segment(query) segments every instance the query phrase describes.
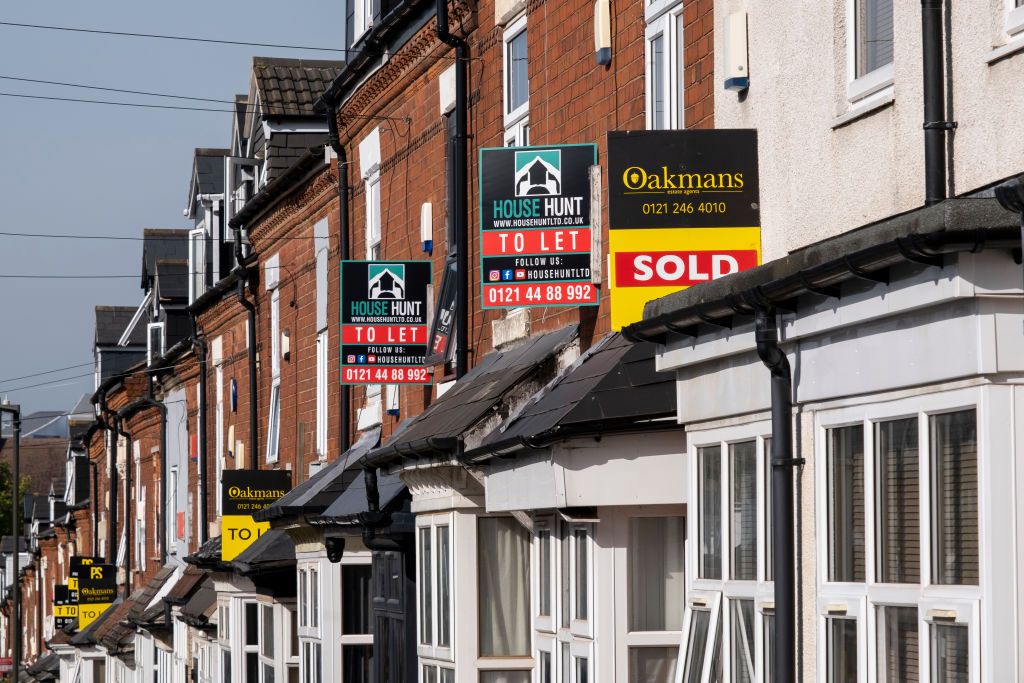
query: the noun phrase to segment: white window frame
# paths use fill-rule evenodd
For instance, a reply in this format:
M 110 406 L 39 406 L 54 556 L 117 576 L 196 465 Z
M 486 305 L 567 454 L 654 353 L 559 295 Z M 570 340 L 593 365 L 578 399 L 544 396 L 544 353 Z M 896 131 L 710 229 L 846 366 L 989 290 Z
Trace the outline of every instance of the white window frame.
M 1005 0 L 1005 29 L 1007 34 L 1016 38 L 1024 29 L 1024 5 L 1017 6 L 1014 0 Z
M 321 606 L 324 595 L 320 561 L 299 562 L 297 574 L 298 585 L 296 610 L 300 667 L 300 682 L 305 683 L 324 683 L 323 636 L 323 610 Z M 315 658 L 314 653 L 319 653 L 320 668 L 311 670 L 310 663 Z
M 687 601 L 677 667 L 680 672 L 685 668 L 692 609 L 702 609 L 701 600 L 713 609 L 707 647 L 712 647 L 717 623 L 721 623 L 723 670 L 726 680 L 731 680 L 732 617 L 730 607 L 732 600 L 745 599 L 754 601 L 755 673 L 762 678 L 765 664 L 764 647 L 765 614 L 774 607 L 774 582 L 768 579 L 767 559 L 769 544 L 766 528 L 766 489 L 770 481 L 767 472 L 769 459 L 765 453 L 765 442 L 771 438 L 771 420 L 759 420 L 751 423 L 715 429 L 688 432 L 689 473 L 691 484 L 691 500 L 699 500 L 697 489 L 700 485 L 698 465 L 700 448 L 719 446 L 721 450 L 720 465 L 721 497 L 721 579 L 700 578 L 696 570 L 700 561 L 700 505 L 694 505 L 687 517 L 687 537 L 695 540 L 686 544 L 686 568 L 695 568 L 687 573 Z M 756 580 L 739 580 L 728 578 L 732 575 L 731 538 L 731 503 L 732 467 L 729 446 L 750 441 L 755 441 L 757 510 L 756 525 L 758 532 L 756 555 Z M 712 650 L 708 650 L 705 660 L 705 677 L 709 675 Z
M 272 374 L 270 400 L 269 404 L 266 452 L 266 463 L 276 463 L 279 458 L 280 422 L 280 390 L 281 378 L 280 355 L 280 291 L 276 288 L 272 290 L 270 300 L 271 352 L 271 370 Z
M 694 611 L 704 610 L 709 612 L 709 622 L 707 639 L 704 645 L 704 653 L 703 663 L 699 680 L 704 681 L 710 680 L 710 675 L 714 653 L 716 648 L 718 631 L 721 618 L 723 598 L 721 592 L 709 592 L 696 590 L 687 597 L 687 606 L 684 614 L 683 627 L 677 664 L 676 683 L 687 680 L 687 667 L 690 663 L 689 650 L 689 638 Z M 727 651 L 723 642 L 721 649 L 723 657 L 728 661 Z M 725 638 L 725 628 L 723 624 L 721 637 Z
M 654 130 L 654 90 L 652 42 L 659 36 L 664 38 L 664 66 L 661 78 L 665 101 L 665 120 L 663 129 L 681 129 L 685 127 L 685 107 L 684 86 L 685 80 L 683 14 L 683 3 L 678 0 L 657 1 L 647 6 L 645 12 L 645 121 L 647 129 Z
M 379 164 L 374 164 L 364 179 L 365 217 L 365 252 L 367 260 L 374 260 L 383 259 L 382 244 L 381 205 L 381 182 Z M 367 408 L 371 404 L 375 404 L 378 411 L 380 410 L 382 384 L 369 384 L 365 387 Z
M 216 480 L 217 491 L 219 492 L 225 464 L 225 440 L 224 417 L 224 381 L 222 359 L 217 357 L 214 364 L 215 374 L 215 446 Z M 216 512 L 219 517 L 222 513 L 222 503 L 221 496 L 216 494 Z
M 503 32 L 502 53 L 502 97 L 504 126 L 506 131 L 522 119 L 528 116 L 530 103 L 529 88 L 525 102 L 510 110 L 509 76 L 510 72 L 510 50 L 511 42 L 523 32 L 527 30 L 527 16 L 524 14 L 507 25 Z M 527 58 L 529 61 L 528 50 L 527 45 Z M 527 66 L 527 75 L 530 70 Z
M 169 467 L 169 499 L 165 502 L 167 513 L 167 519 L 165 544 L 169 554 L 173 555 L 177 552 L 176 542 L 179 540 L 177 536 L 177 523 L 178 503 L 177 496 L 179 469 L 177 465 Z
M 206 249 L 207 232 L 204 219 L 204 227 L 197 228 L 189 231 L 188 239 L 189 243 L 189 303 L 191 304 L 205 293 Z
M 955 612 L 957 622 L 967 624 L 971 663 L 970 682 L 981 683 L 981 661 L 980 607 L 985 581 L 984 572 L 976 585 L 937 585 L 932 583 L 932 473 L 929 420 L 931 416 L 975 409 L 977 430 L 979 540 L 983 545 L 987 523 L 983 504 L 986 488 L 983 465 L 988 454 L 984 431 L 986 402 L 981 388 L 969 388 L 815 412 L 815 461 L 826 464 L 828 455 L 827 429 L 857 425 L 863 428 L 865 483 L 865 583 L 842 583 L 828 581 L 829 530 L 826 515 L 817 515 L 816 534 L 820 541 L 816 555 L 818 583 L 819 638 L 825 637 L 825 622 L 830 606 L 845 604 L 858 619 L 858 673 L 861 681 L 873 680 L 878 667 L 876 606 L 919 606 L 919 668 L 921 680 L 931 680 L 930 637 L 927 614 L 932 611 Z M 907 417 L 918 418 L 920 514 L 920 578 L 918 584 L 883 584 L 876 581 L 876 492 L 874 424 Z M 815 507 L 823 511 L 829 503 L 827 467 L 818 467 L 815 473 Z M 826 680 L 828 662 L 820 655 L 818 667 L 818 680 Z M 983 563 L 985 548 L 979 547 Z
M 348 0 L 354 2 L 353 23 L 353 43 L 358 42 L 363 35 L 373 26 L 373 0 Z
M 857 77 L 857 50 L 859 39 L 857 17 L 858 4 L 868 0 L 846 0 L 846 56 L 847 78 L 847 99 L 850 104 L 866 105 L 877 100 L 884 99 L 892 94 L 894 83 L 894 71 L 895 53 L 893 61 L 866 74 Z
M 337 656 L 337 661 L 344 662 L 344 651 L 347 646 L 372 645 L 374 641 L 373 633 L 355 634 L 345 634 L 342 627 L 346 607 L 344 603 L 344 589 L 342 585 L 339 615 L 343 616 L 338 622 L 340 650 Z M 346 551 L 343 555 L 341 562 L 341 570 L 338 575 L 340 582 L 344 583 L 344 566 L 360 566 L 367 567 L 372 565 L 372 555 L 368 552 L 350 552 Z M 323 619 L 327 611 L 321 610 L 321 624 L 323 624 Z M 328 577 L 330 573 L 324 572 L 321 576 Z M 321 591 L 320 595 L 324 596 L 325 592 Z M 374 626 L 371 622 L 370 631 Z M 321 682 L 326 683 L 326 678 Z
M 292 652 L 291 613 L 295 607 L 293 603 L 269 602 L 252 595 L 232 595 L 228 615 L 233 619 L 229 632 L 234 634 L 234 638 L 226 638 L 232 646 L 232 680 L 241 683 L 267 683 L 263 675 L 265 664 L 273 668 L 275 681 L 288 681 L 288 669 L 299 668 L 299 651 Z M 245 645 L 245 621 L 247 604 L 255 604 L 257 608 L 257 645 Z M 264 655 L 264 610 L 269 608 L 272 612 L 274 621 L 271 635 L 274 651 L 272 656 Z M 246 654 L 255 653 L 259 661 L 259 669 L 256 681 L 245 680 L 245 670 Z
M 425 643 L 422 631 L 423 618 L 422 589 L 424 585 L 422 574 L 422 565 L 418 560 L 416 566 L 416 576 L 417 654 L 422 659 L 433 660 L 425 663 L 439 665 L 445 663 L 450 665 L 454 663 L 456 572 L 454 560 L 455 548 L 454 516 L 450 513 L 432 515 L 418 515 L 416 521 L 417 558 L 421 557 L 421 532 L 427 529 L 431 542 L 431 578 L 429 587 L 431 592 L 431 612 L 429 616 L 431 627 L 431 638 Z M 441 564 L 438 541 L 440 528 L 448 528 L 448 560 L 450 601 L 445 607 L 441 605 L 440 594 L 441 579 L 440 572 Z M 447 609 L 449 617 L 449 645 L 441 645 L 439 637 L 442 609 Z
M 319 331 L 316 341 L 316 447 L 318 456 L 322 460 L 328 457 L 328 388 L 329 354 L 328 330 Z
M 166 352 L 166 326 L 164 322 L 158 322 L 147 324 L 147 365 L 151 365 L 158 358 L 162 357 Z M 159 329 L 159 348 L 153 349 L 153 339 L 152 337 L 153 331 Z

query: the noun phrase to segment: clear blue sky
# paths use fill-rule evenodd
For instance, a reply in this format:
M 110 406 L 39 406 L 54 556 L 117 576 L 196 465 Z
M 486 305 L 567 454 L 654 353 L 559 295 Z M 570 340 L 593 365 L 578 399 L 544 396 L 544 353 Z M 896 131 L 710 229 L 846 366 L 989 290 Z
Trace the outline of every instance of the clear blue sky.
M 0 231 L 141 236 L 143 227 L 188 227 L 184 215 L 194 147 L 228 147 L 231 120 L 229 113 L 181 112 L 0 98 Z M 252 55 L 340 59 L 344 54 L 91 35 L 0 26 L 0 75 L 224 99 L 247 90 Z M 93 307 L 101 304 L 138 305 L 143 294 L 136 279 L 86 280 L 17 280 L 0 278 L 0 395 L 22 404 L 24 411 L 69 409 L 81 394 L 93 391 L 92 380 L 84 378 L 34 389 L 9 391 L 23 386 L 88 373 L 89 367 L 14 382 L 8 378 L 92 361 Z M 341 48 L 342 8 L 340 0 L 316 0 L 294 3 L 179 0 L 171 3 L 53 0 L 48 2 L 2 3 L 0 21 Z M 141 241 L 45 240 L 0 236 L 0 274 L 140 274 Z M 172 104 L 180 101 L 0 80 L 0 92 Z

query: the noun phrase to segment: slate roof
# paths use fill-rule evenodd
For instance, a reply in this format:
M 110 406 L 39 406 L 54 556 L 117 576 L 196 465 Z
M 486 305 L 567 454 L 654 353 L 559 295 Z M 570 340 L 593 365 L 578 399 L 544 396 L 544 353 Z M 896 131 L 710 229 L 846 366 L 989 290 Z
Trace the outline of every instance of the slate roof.
M 477 365 L 420 415 L 412 419 L 399 438 L 369 453 L 367 458 L 380 462 L 401 455 L 436 452 L 452 452 L 464 432 L 496 409 L 507 392 L 532 375 L 577 337 L 578 325 L 570 325 L 562 329 L 533 337 L 510 349 L 492 352 L 483 357 Z
M 205 568 L 230 570 L 230 564 L 224 563 L 221 559 L 222 541 L 221 536 L 214 536 L 208 540 L 194 553 L 184 558 L 186 562 L 196 567 Z
M 13 536 L 9 535 L 4 535 L 0 540 L 0 554 L 11 555 L 14 546 L 13 541 Z M 23 536 L 19 536 L 19 545 L 23 553 L 27 548 L 27 539 Z
M 533 397 L 521 411 L 488 436 L 479 447 L 465 454 L 465 459 L 472 460 L 497 452 L 525 448 L 576 430 L 599 427 L 606 430 L 618 425 L 631 425 L 640 421 L 669 418 L 676 414 L 675 378 L 673 373 L 658 373 L 655 367 L 656 346 L 651 343 L 632 344 L 618 333 L 610 333 L 588 351 L 570 368 Z
M 155 285 L 160 302 L 164 302 L 176 300 L 186 300 L 188 296 L 188 259 L 158 259 L 155 264 L 156 280 Z
M 197 628 L 211 628 L 209 618 L 215 610 L 217 597 L 212 580 L 205 576 L 203 580 L 181 609 L 180 618 L 186 623 Z
M 255 521 L 267 521 L 300 515 L 320 514 L 343 493 L 358 475 L 358 471 L 349 467 L 379 443 L 380 427 L 376 427 L 367 431 L 343 454 L 339 458 L 325 466 L 313 476 L 295 487 L 284 496 L 254 515 Z
M 37 411 L 22 417 L 22 429 L 21 434 L 22 438 L 69 438 L 67 419 L 66 411 Z
M 148 228 L 143 230 L 143 256 L 141 282 L 141 286 L 144 290 L 148 290 L 152 279 L 156 274 L 156 263 L 161 260 L 188 260 L 188 229 L 170 229 Z
M 173 587 L 169 590 L 164 599 L 167 602 L 173 605 L 180 605 L 187 601 L 191 596 L 193 592 L 206 575 L 206 571 L 188 565 Z
M 137 307 L 123 306 L 95 306 L 96 329 L 95 336 L 95 346 L 108 346 L 115 347 L 135 314 Z M 146 327 L 137 325 L 129 340 L 129 346 L 146 346 Z
M 168 581 L 174 574 L 174 566 L 164 566 L 157 573 L 133 598 L 127 617 L 132 623 L 145 623 L 151 620 L 152 616 L 145 618 L 150 610 L 149 605 Z M 159 614 L 163 612 L 162 604 L 158 604 Z
M 97 642 L 104 647 L 112 654 L 117 654 L 122 650 L 121 645 L 134 633 L 135 629 L 133 625 L 129 624 L 126 620 L 130 611 L 138 597 L 140 591 L 136 591 L 126 600 L 107 609 L 110 615 L 96 631 L 94 636 Z
M 97 643 L 97 633 L 100 628 L 107 620 L 111 618 L 119 605 L 123 603 L 122 597 L 117 597 L 110 607 L 107 609 L 87 627 L 79 632 L 70 639 L 70 644 L 79 647 L 93 645 Z M 76 618 L 75 625 L 77 629 L 78 623 Z
M 291 537 L 284 531 L 277 529 L 272 529 L 265 532 L 261 536 L 238 555 L 231 563 L 236 572 L 243 576 L 248 576 L 266 571 L 271 571 L 295 566 L 295 544 Z
M 36 681 L 49 681 L 56 680 L 59 673 L 59 657 L 53 652 L 43 654 L 32 664 L 25 669 L 26 673 L 30 674 Z
M 279 132 L 273 134 L 267 142 L 266 163 L 266 174 L 268 182 L 280 176 L 312 150 L 323 147 L 328 141 L 326 133 L 283 133 Z
M 319 116 L 314 109 L 314 103 L 340 73 L 345 62 L 339 61 L 254 57 L 252 74 L 264 117 L 293 116 Z
M 230 154 L 230 149 L 210 148 L 196 148 L 194 155 L 194 165 L 193 172 L 194 186 L 198 194 L 221 194 L 224 190 L 224 157 Z
M 349 525 L 361 523 L 361 516 L 368 512 L 365 471 L 360 469 L 356 478 L 348 488 L 318 517 L 310 519 L 310 523 L 316 525 Z M 381 474 L 378 478 L 379 505 L 381 511 L 386 512 L 393 510 L 396 502 L 408 491 L 398 474 Z

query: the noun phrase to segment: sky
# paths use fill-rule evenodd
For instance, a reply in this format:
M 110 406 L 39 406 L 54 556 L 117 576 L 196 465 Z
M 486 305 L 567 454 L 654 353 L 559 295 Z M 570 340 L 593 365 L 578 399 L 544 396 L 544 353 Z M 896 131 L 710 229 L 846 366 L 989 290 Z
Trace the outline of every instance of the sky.
M 229 113 L 158 110 L 0 97 L 0 232 L 140 236 L 145 227 L 190 228 L 184 214 L 195 147 L 228 147 L 231 122 Z M 77 280 L 0 278 L 0 397 L 22 405 L 23 414 L 41 410 L 69 410 L 81 395 L 94 390 L 90 366 L 16 380 L 31 374 L 92 362 L 95 305 L 140 305 L 143 293 L 139 286 L 142 241 L 40 239 L 0 235 L 0 274 L 96 274 L 133 276 L 128 278 Z M 253 55 L 341 60 L 344 53 L 211 44 L 63 32 L 0 26 L 0 76 L 25 78 L 230 100 L 234 94 L 246 92 Z M 343 21 L 341 0 L 309 0 L 295 3 L 179 0 L 172 2 L 50 0 L 30 3 L 2 3 L 0 21 L 142 33 L 181 35 L 239 41 L 340 48 Z M 178 105 L 221 106 L 0 79 L 0 92 Z M 47 381 L 46 387 L 22 388 Z

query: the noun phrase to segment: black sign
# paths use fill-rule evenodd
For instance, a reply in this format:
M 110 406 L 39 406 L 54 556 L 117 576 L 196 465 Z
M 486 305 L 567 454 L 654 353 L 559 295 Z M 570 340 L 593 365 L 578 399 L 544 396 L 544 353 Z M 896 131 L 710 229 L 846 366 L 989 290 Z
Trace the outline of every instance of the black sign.
M 54 626 L 56 630 L 61 630 L 73 624 L 77 616 L 77 602 L 71 601 L 69 587 L 64 584 L 59 584 L 54 586 L 53 604 Z
M 610 229 L 648 228 L 727 227 L 760 227 L 756 130 L 721 129 L 717 130 L 633 131 L 608 133 L 608 173 Z
M 428 305 L 433 265 L 428 261 L 342 261 L 341 266 L 341 384 L 405 383 L 422 384 L 432 382 L 425 365 L 428 345 Z
M 454 333 L 455 322 L 457 285 L 456 280 L 456 265 L 454 261 L 449 261 L 445 266 L 440 293 L 428 339 L 430 343 L 426 361 L 430 366 L 450 361 L 453 347 L 451 343 Z
M 597 288 L 592 284 L 591 261 L 592 246 L 590 168 L 597 163 L 597 145 L 584 144 L 541 147 L 480 149 L 480 175 L 481 271 L 484 308 L 561 305 L 597 305 Z
M 69 580 L 68 584 L 69 594 L 69 600 L 77 604 L 78 598 L 78 581 L 83 572 L 83 568 L 90 565 L 103 563 L 103 557 L 77 556 L 71 556 L 69 566 Z

